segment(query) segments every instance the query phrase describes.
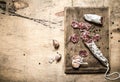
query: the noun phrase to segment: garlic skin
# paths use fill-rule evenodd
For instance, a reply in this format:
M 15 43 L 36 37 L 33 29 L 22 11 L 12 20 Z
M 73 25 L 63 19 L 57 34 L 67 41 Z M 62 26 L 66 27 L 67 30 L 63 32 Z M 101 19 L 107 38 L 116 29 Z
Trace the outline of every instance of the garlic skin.
M 56 51 L 59 47 L 60 46 L 58 41 L 57 40 L 53 40 L 53 45 L 55 50 L 56 48 Z
M 78 55 L 74 55 L 72 58 L 72 67 L 76 69 L 78 69 L 80 67 L 81 57 Z
M 49 60 L 49 63 L 52 64 L 54 62 L 55 58 L 53 57 L 52 56 Z
M 83 61 L 84 58 L 79 55 L 74 55 L 72 58 L 72 67 L 76 69 L 80 68 L 80 66 L 84 65 L 88 65 L 88 63 Z
M 85 21 L 86 20 L 90 22 L 92 22 L 98 24 L 102 24 L 103 17 L 95 14 L 84 14 Z

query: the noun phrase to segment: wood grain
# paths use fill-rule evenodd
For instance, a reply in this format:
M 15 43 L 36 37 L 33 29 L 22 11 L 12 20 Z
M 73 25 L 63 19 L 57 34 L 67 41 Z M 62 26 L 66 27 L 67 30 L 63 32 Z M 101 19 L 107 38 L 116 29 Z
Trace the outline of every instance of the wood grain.
M 45 20 L 52 21 L 58 23 L 60 22 L 60 24 L 54 24 L 54 25 L 49 23 L 49 26 L 44 26 L 42 25 L 26 19 L 20 18 L 13 16 L 9 16 L 0 14 L 0 82 L 98 82 L 96 81 L 103 82 L 112 82 L 110 81 L 105 79 L 103 74 L 65 74 L 64 71 L 64 22 L 64 17 L 60 16 L 60 17 L 55 15 L 55 13 L 60 12 L 64 10 L 64 7 L 69 7 L 73 6 L 73 7 L 77 6 L 82 7 L 104 7 L 109 6 L 110 8 L 110 31 L 113 33 L 109 35 L 114 37 L 112 38 L 114 39 L 110 39 L 111 51 L 110 59 L 111 65 L 111 72 L 117 71 L 120 72 L 120 43 L 118 43 L 118 39 L 120 39 L 120 33 L 116 32 L 112 32 L 112 30 L 119 28 L 120 14 L 119 16 L 120 4 L 120 0 L 68 0 L 22 0 L 27 2 L 29 5 L 29 7 L 25 9 L 17 11 L 19 14 L 36 18 L 45 19 Z M 60 49 L 57 51 L 62 54 L 62 58 L 60 62 L 51 64 L 48 63 L 49 57 L 56 55 L 57 50 L 56 52 L 53 48 L 52 43 L 53 38 L 54 39 L 58 40 L 60 44 Z M 113 82 L 120 82 L 120 79 L 117 80 Z M 54 28 L 48 28 L 50 27 L 56 27 Z M 111 23 L 114 22 L 114 24 Z

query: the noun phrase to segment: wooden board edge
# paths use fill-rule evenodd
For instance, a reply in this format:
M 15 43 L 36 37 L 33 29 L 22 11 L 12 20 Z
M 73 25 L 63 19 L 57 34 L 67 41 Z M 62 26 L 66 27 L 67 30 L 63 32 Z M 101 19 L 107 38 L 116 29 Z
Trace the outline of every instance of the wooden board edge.
M 72 68 L 68 68 L 66 69 L 65 70 L 65 74 L 98 74 L 102 74 L 106 72 L 107 68 L 97 68 L 99 69 L 88 68 L 84 69 L 83 67 L 82 69 L 78 71 L 79 70 L 74 70 L 70 71 L 71 69 Z M 87 69 L 88 71 L 85 70 Z M 101 71 L 98 71 L 99 70 Z M 83 73 L 83 72 L 84 72 L 85 73 Z
M 98 71 L 98 69 L 96 70 L 92 70 L 91 68 L 91 71 L 87 72 L 89 71 L 84 71 L 84 73 L 83 72 L 82 70 L 76 71 L 68 71 L 68 69 L 66 67 L 66 62 L 65 58 L 66 60 L 66 55 L 65 42 L 66 37 L 65 33 L 66 31 L 66 27 L 65 29 L 66 25 L 65 23 L 66 21 L 66 10 L 69 8 L 79 8 L 77 7 L 65 7 L 64 10 L 64 73 L 66 74 L 92 74 L 101 73 L 105 73 L 107 69 L 106 67 L 104 68 L 99 69 L 101 70 L 103 71 Z M 101 8 L 106 8 L 108 12 L 108 16 L 109 14 L 108 18 L 108 22 L 109 34 L 110 34 L 110 27 L 109 29 L 110 25 L 109 26 L 110 22 L 110 12 L 109 7 L 78 7 L 81 8 L 92 8 L 101 9 L 99 8 L 103 9 Z M 107 37 L 109 37 L 109 59 L 108 60 L 110 64 L 110 62 L 111 48 L 110 47 L 110 35 Z M 86 70 L 86 69 L 85 68 L 85 70 Z M 94 72 L 93 73 L 93 71 L 94 71 Z

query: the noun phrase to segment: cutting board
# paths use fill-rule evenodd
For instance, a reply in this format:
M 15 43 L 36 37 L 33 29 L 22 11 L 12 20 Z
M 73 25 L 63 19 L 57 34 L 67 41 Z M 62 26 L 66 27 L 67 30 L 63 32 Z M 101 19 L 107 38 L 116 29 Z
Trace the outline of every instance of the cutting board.
M 73 34 L 76 33 L 74 34 L 80 35 L 79 31 L 78 29 L 74 29 L 71 27 L 71 23 L 74 19 L 79 21 L 86 22 L 88 22 L 83 19 L 83 15 L 86 14 L 96 14 L 102 16 L 103 16 L 103 25 L 99 25 L 91 23 L 93 27 L 92 26 L 92 30 L 90 30 L 91 33 L 95 33 L 100 34 L 101 38 L 98 42 L 95 42 L 95 43 L 101 51 L 105 57 L 109 60 L 109 50 L 110 52 L 109 45 L 109 15 L 108 11 L 109 13 L 109 8 L 105 7 L 107 8 L 88 8 L 72 7 L 66 7 L 65 10 L 65 15 L 64 19 L 65 18 L 64 22 L 65 28 L 64 26 L 65 30 L 65 37 L 64 39 L 65 43 L 64 41 L 65 46 L 64 50 L 65 60 L 65 73 L 69 74 L 78 73 L 104 73 L 106 71 L 106 67 L 101 64 L 93 55 L 89 50 L 83 43 L 81 39 L 80 39 L 79 43 L 73 44 L 73 43 L 69 41 L 69 37 Z M 77 55 L 78 54 L 80 50 L 86 50 L 88 54 L 88 57 L 84 58 L 84 61 L 88 62 L 88 65 L 82 66 L 81 65 L 79 69 L 73 69 L 72 67 L 72 63 L 71 65 L 72 60 L 71 59 L 73 55 Z

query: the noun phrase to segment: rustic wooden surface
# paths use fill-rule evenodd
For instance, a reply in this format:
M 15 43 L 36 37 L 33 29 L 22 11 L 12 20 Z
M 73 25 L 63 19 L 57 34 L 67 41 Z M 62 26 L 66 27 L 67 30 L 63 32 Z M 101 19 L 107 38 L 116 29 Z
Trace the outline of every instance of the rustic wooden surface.
M 62 14 L 65 6 L 70 6 L 91 7 L 104 7 L 109 6 L 110 8 L 110 31 L 113 33 L 109 35 L 111 39 L 110 38 L 111 52 L 110 60 L 111 64 L 111 72 L 115 71 L 119 71 L 120 73 L 120 42 L 117 41 L 120 40 L 120 31 L 116 30 L 120 25 L 120 14 L 119 16 L 120 10 L 120 0 L 23 0 L 29 2 L 29 7 L 25 9 L 17 11 L 19 12 L 16 12 L 26 16 L 30 16 L 36 18 L 44 19 L 50 21 L 56 22 L 58 24 L 54 24 L 48 23 L 48 26 L 45 26 L 26 19 L 21 18 L 13 16 L 7 16 L 0 14 L 0 82 L 95 82 L 99 80 L 99 82 L 108 82 L 110 81 L 104 79 L 104 75 L 102 74 L 92 74 L 66 75 L 64 72 L 64 30 L 63 32 L 64 26 L 64 18 Z M 54 56 L 55 55 L 57 51 L 53 49 L 52 43 L 52 39 L 57 39 L 60 43 L 60 48 L 58 51 L 60 53 L 62 54 L 62 60 L 58 63 L 49 64 L 48 61 L 50 56 Z M 119 80 L 113 81 L 116 82 L 120 82 L 120 78 Z
M 64 32 L 65 34 L 65 49 L 64 47 L 65 51 L 64 55 L 65 57 L 65 73 L 70 73 L 68 74 L 75 73 L 105 73 L 106 69 L 106 67 L 101 64 L 93 55 L 89 50 L 84 44 L 82 40 L 80 38 L 80 41 L 78 43 L 74 44 L 73 43 L 69 41 L 69 37 L 73 34 L 76 34 L 80 36 L 81 31 L 80 33 L 79 29 L 74 29 L 72 28 L 71 23 L 74 19 L 79 21 L 80 22 L 86 22 L 83 18 L 84 14 L 92 13 L 95 14 L 99 15 L 103 17 L 103 23 L 102 27 L 101 25 L 96 25 L 91 23 L 92 27 L 90 32 L 92 33 L 90 34 L 100 34 L 101 38 L 99 41 L 95 42 L 98 47 L 107 59 L 109 59 L 109 17 L 108 8 L 89 8 L 91 7 L 87 8 L 73 7 L 68 7 L 66 8 L 65 9 L 65 28 L 64 26 L 65 30 Z M 84 58 L 84 61 L 88 62 L 88 65 L 86 66 L 79 66 L 81 67 L 77 70 L 76 70 L 72 68 L 72 63 L 71 65 L 72 59 L 71 61 L 72 56 L 77 55 L 78 55 L 80 50 L 85 50 L 89 53 L 86 54 L 89 54 L 88 57 Z

